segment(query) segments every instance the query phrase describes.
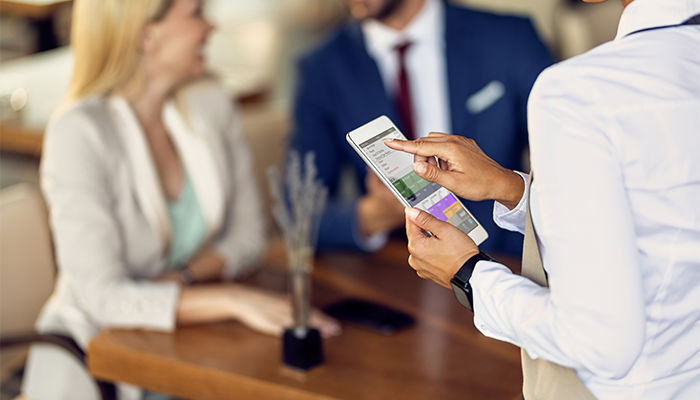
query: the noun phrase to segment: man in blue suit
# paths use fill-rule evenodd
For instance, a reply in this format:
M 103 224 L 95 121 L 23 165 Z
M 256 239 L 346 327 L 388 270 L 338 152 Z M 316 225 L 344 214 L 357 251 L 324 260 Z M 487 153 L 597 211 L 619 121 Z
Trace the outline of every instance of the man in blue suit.
M 354 19 L 343 25 L 324 42 L 300 60 L 298 85 L 294 108 L 294 125 L 290 146 L 302 153 L 311 150 L 315 152 L 320 177 L 329 188 L 330 200 L 322 218 L 319 239 L 319 248 L 352 248 L 370 251 L 383 247 L 389 231 L 402 227 L 404 223 L 403 207 L 379 181 L 344 139 L 346 133 L 381 115 L 388 115 L 407 136 L 423 137 L 433 130 L 474 138 L 486 154 L 506 168 L 522 170 L 522 156 L 527 143 L 526 103 L 530 90 L 538 74 L 553 62 L 528 19 L 496 15 L 467 9 L 437 0 L 348 0 Z M 492 219 L 492 204 L 464 202 L 491 236 L 481 247 L 486 250 L 515 254 L 520 254 L 523 236 L 497 228 Z M 359 198 L 348 198 L 342 194 L 348 177 L 355 180 L 362 194 Z

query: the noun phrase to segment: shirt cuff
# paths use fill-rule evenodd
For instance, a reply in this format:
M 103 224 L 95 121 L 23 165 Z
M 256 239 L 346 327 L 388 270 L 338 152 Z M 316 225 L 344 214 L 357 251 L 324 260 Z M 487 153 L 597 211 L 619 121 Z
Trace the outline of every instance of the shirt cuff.
M 360 249 L 366 252 L 373 252 L 378 250 L 385 246 L 388 240 L 389 234 L 386 232 L 379 232 L 372 235 L 368 236 L 362 233 L 358 225 L 357 220 L 355 220 L 353 224 L 353 237 L 356 244 Z
M 180 285 L 174 282 L 136 282 L 127 286 L 119 299 L 113 299 L 107 307 L 108 317 L 102 321 L 104 325 L 126 328 L 144 329 L 171 332 L 175 330 L 177 308 L 179 301 L 181 289 Z
M 513 210 L 509 210 L 507 207 L 496 201 L 494 202 L 493 215 L 493 220 L 500 228 L 516 232 L 524 233 L 527 210 L 527 203 L 529 184 L 529 175 L 518 171 L 513 171 L 521 176 L 524 182 L 524 191 L 518 204 Z
M 513 275 L 510 269 L 499 263 L 494 261 L 487 261 L 483 260 L 476 263 L 470 282 L 472 289 L 473 299 L 474 321 L 475 327 L 485 336 L 502 341 L 508 342 L 517 346 L 521 346 L 514 338 L 513 332 L 504 332 L 498 321 L 498 316 L 491 314 L 498 311 L 492 309 L 492 305 L 491 296 L 494 296 L 495 283 L 499 281 L 501 277 Z

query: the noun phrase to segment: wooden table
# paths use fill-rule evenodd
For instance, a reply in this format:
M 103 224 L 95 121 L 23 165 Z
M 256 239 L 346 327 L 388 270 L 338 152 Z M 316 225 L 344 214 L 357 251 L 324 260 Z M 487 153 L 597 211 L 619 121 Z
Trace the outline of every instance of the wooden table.
M 313 274 L 314 288 L 313 303 L 321 307 L 346 297 L 358 297 L 378 302 L 416 316 L 416 325 L 392 336 L 386 336 L 345 324 L 343 335 L 324 342 L 326 363 L 304 375 L 281 366 L 281 340 L 254 333 L 236 322 L 183 327 L 172 333 L 163 333 L 110 329 L 103 331 L 90 344 L 87 356 L 91 374 L 104 380 L 128 382 L 151 390 L 191 399 L 466 399 L 512 400 L 520 399 L 522 380 L 518 348 L 484 337 L 473 327 L 472 314 L 458 304 L 452 292 L 418 278 L 406 262 L 408 254 L 403 243 L 392 243 L 384 250 L 371 256 L 345 253 L 319 255 Z M 286 285 L 282 249 L 276 246 L 271 252 L 265 269 L 249 279 L 249 283 L 284 292 Z M 500 259 L 508 264 L 517 265 L 518 260 Z
M 29 156 L 39 158 L 41 155 L 43 144 L 43 132 L 30 129 L 18 124 L 12 123 L 8 123 L 0 121 L 0 150 Z

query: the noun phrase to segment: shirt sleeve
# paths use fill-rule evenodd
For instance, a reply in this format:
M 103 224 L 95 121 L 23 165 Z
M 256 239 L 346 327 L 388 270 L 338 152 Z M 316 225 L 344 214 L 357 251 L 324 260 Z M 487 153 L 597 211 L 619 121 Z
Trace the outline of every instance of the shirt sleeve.
M 41 168 L 43 190 L 50 209 L 50 216 L 58 267 L 64 281 L 70 282 L 71 291 L 80 307 L 95 324 L 101 327 L 139 328 L 169 331 L 175 329 L 176 313 L 180 290 L 176 283 L 141 281 L 133 279 L 126 265 L 123 235 L 114 208 L 113 198 L 108 183 L 112 176 L 107 154 L 113 151 L 104 141 L 105 133 L 89 113 L 71 110 L 59 118 L 47 131 Z
M 500 228 L 524 234 L 527 209 L 527 199 L 529 191 L 529 175 L 516 171 L 514 171 L 524 179 L 524 192 L 518 204 L 513 210 L 509 210 L 506 206 L 494 201 L 493 217 L 494 221 Z
M 475 325 L 485 335 L 510 342 L 524 348 L 533 359 L 542 358 L 567 367 L 612 379 L 624 376 L 630 369 L 641 350 L 644 341 L 645 317 L 641 275 L 638 265 L 633 216 L 626 196 L 624 179 L 613 137 L 617 128 L 604 111 L 595 108 L 599 101 L 593 85 L 581 71 L 568 71 L 555 67 L 544 72 L 536 84 L 530 100 L 530 127 L 533 170 L 536 174 L 530 194 L 531 211 L 545 270 L 548 274 L 549 287 L 540 287 L 528 279 L 514 275 L 505 267 L 493 262 L 478 262 L 470 282 L 474 291 Z
M 362 233 L 357 223 L 355 223 L 353 227 L 353 235 L 356 243 L 360 249 L 367 252 L 371 252 L 379 250 L 385 246 L 388 240 L 389 235 L 385 232 L 378 232 L 369 236 Z

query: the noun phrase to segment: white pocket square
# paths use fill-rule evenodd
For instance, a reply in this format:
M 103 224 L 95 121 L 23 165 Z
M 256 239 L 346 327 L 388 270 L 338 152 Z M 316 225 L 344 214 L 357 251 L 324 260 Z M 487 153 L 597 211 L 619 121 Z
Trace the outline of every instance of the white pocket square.
M 494 79 L 481 89 L 469 97 L 466 102 L 466 109 L 473 114 L 477 114 L 487 109 L 503 96 L 505 92 L 505 88 L 502 82 Z

